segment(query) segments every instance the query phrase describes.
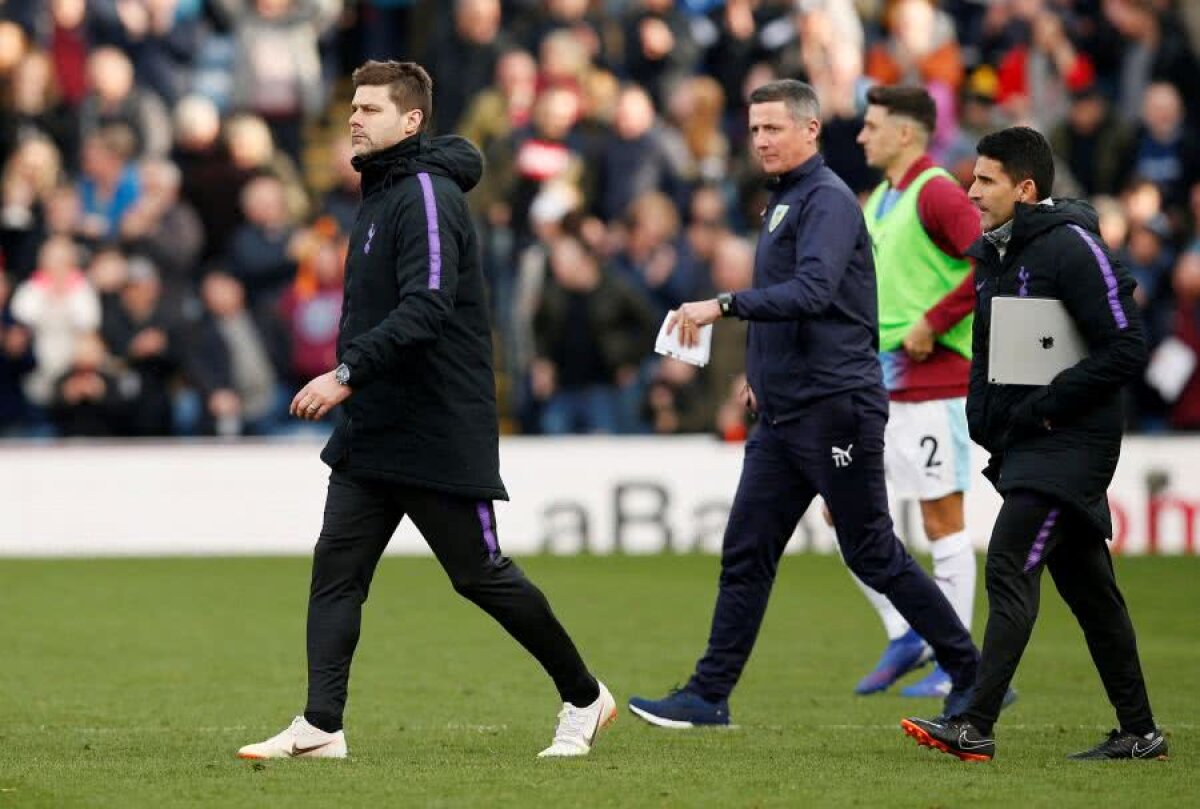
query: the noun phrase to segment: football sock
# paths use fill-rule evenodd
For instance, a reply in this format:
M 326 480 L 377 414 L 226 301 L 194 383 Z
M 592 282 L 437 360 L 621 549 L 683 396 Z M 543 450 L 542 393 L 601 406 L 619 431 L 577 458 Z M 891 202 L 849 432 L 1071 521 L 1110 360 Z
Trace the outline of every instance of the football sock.
M 970 539 L 965 530 L 941 538 L 931 543 L 934 578 L 968 631 L 971 629 L 976 581 L 976 559 Z
M 907 622 L 896 609 L 888 598 L 867 585 L 852 572 L 852 577 L 879 615 L 888 637 L 889 641 L 895 640 L 908 632 L 910 627 Z

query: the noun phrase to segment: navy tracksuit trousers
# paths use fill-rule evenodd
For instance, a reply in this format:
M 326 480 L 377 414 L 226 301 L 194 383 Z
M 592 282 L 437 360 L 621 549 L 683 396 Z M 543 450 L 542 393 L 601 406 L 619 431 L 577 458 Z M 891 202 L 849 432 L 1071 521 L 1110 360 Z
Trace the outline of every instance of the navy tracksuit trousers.
M 742 474 L 724 537 L 719 590 L 707 649 L 688 686 L 711 702 L 728 697 L 736 685 L 756 640 L 783 549 L 815 495 L 820 494 L 831 510 L 845 563 L 865 583 L 887 596 L 912 627 L 932 646 L 937 660 L 950 676 L 956 690 L 973 684 L 980 656 L 967 631 L 936 584 L 910 556 L 894 532 L 888 506 L 883 463 L 884 432 L 888 415 L 886 391 L 869 387 L 813 401 L 799 416 L 782 423 L 763 422 L 747 442 Z

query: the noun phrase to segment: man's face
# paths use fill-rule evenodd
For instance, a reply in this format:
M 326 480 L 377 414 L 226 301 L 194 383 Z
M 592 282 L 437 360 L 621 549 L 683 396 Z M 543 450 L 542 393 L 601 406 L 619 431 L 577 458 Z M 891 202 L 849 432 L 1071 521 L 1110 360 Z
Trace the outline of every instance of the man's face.
M 765 173 L 769 175 L 783 174 L 800 165 L 816 153 L 816 142 L 820 129 L 820 123 L 814 119 L 801 122 L 792 117 L 784 100 L 751 104 L 749 114 L 749 123 L 753 149 Z
M 977 158 L 974 173 L 974 181 L 968 192 L 969 198 L 980 212 L 981 226 L 984 231 L 990 231 L 1012 219 L 1017 202 L 1037 202 L 1033 180 L 1027 179 L 1017 183 L 1005 172 L 1002 165 L 994 159 L 981 156 Z
M 351 106 L 352 113 L 349 120 L 351 132 L 351 148 L 355 156 L 365 156 L 393 146 L 416 132 L 419 127 L 421 113 L 417 110 L 401 111 L 393 101 L 386 85 L 363 85 L 356 89 Z
M 879 105 L 868 105 L 863 126 L 856 140 L 864 149 L 867 165 L 877 169 L 887 169 L 902 148 L 902 131 L 905 118 L 891 115 L 886 107 Z

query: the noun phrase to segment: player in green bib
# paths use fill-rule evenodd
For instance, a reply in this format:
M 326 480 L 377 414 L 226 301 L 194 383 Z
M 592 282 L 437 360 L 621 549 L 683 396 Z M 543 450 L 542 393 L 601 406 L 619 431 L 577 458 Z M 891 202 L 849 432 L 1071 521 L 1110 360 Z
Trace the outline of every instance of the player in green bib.
M 885 461 L 892 498 L 918 500 L 925 532 L 931 541 L 935 577 L 963 624 L 970 629 L 976 577 L 976 558 L 965 528 L 963 501 L 969 478 L 970 445 L 965 415 L 971 351 L 971 314 L 974 303 L 973 272 L 964 252 L 980 235 L 979 216 L 962 188 L 926 152 L 936 121 L 936 103 L 921 87 L 873 87 L 868 94 L 868 109 L 858 142 L 864 147 L 868 164 L 883 171 L 885 178 L 869 198 L 864 213 L 873 244 L 878 287 L 881 362 L 890 399 L 890 414 L 885 436 Z M 857 684 L 857 694 L 883 692 L 905 674 L 931 660 L 930 650 L 885 597 L 858 581 L 884 623 L 890 641 L 875 668 Z M 950 679 L 936 664 L 928 676 L 901 691 L 908 696 L 944 696 L 950 689 Z

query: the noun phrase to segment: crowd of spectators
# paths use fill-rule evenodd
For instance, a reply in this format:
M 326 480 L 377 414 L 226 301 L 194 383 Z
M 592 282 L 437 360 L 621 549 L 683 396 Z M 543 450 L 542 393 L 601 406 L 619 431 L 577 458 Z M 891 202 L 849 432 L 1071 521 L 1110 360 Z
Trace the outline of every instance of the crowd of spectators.
M 435 79 L 434 133 L 462 133 L 486 155 L 485 179 L 469 198 L 477 222 L 495 324 L 497 381 L 506 432 L 709 433 L 740 439 L 748 426 L 740 401 L 744 324 L 720 323 L 710 364 L 702 370 L 653 354 L 654 335 L 666 312 L 683 302 L 750 285 L 755 240 L 767 191 L 748 151 L 745 99 L 752 88 L 779 76 L 806 79 L 823 103 L 825 160 L 861 195 L 878 182 L 855 142 L 870 84 L 920 83 L 939 101 L 933 156 L 968 184 L 978 137 L 1001 126 L 1024 122 L 1048 134 L 1060 162 L 1054 196 L 1088 197 L 1099 212 L 1103 236 L 1134 274 L 1154 360 L 1131 398 L 1131 425 L 1145 431 L 1200 429 L 1200 92 L 1200 3 L 1163 0 L 117 0 L 0 0 L 0 436 L 272 435 L 297 429 L 285 416 L 293 390 L 334 363 L 344 256 L 358 201 L 358 176 L 349 164 L 347 74 L 366 58 L 416 59 Z

